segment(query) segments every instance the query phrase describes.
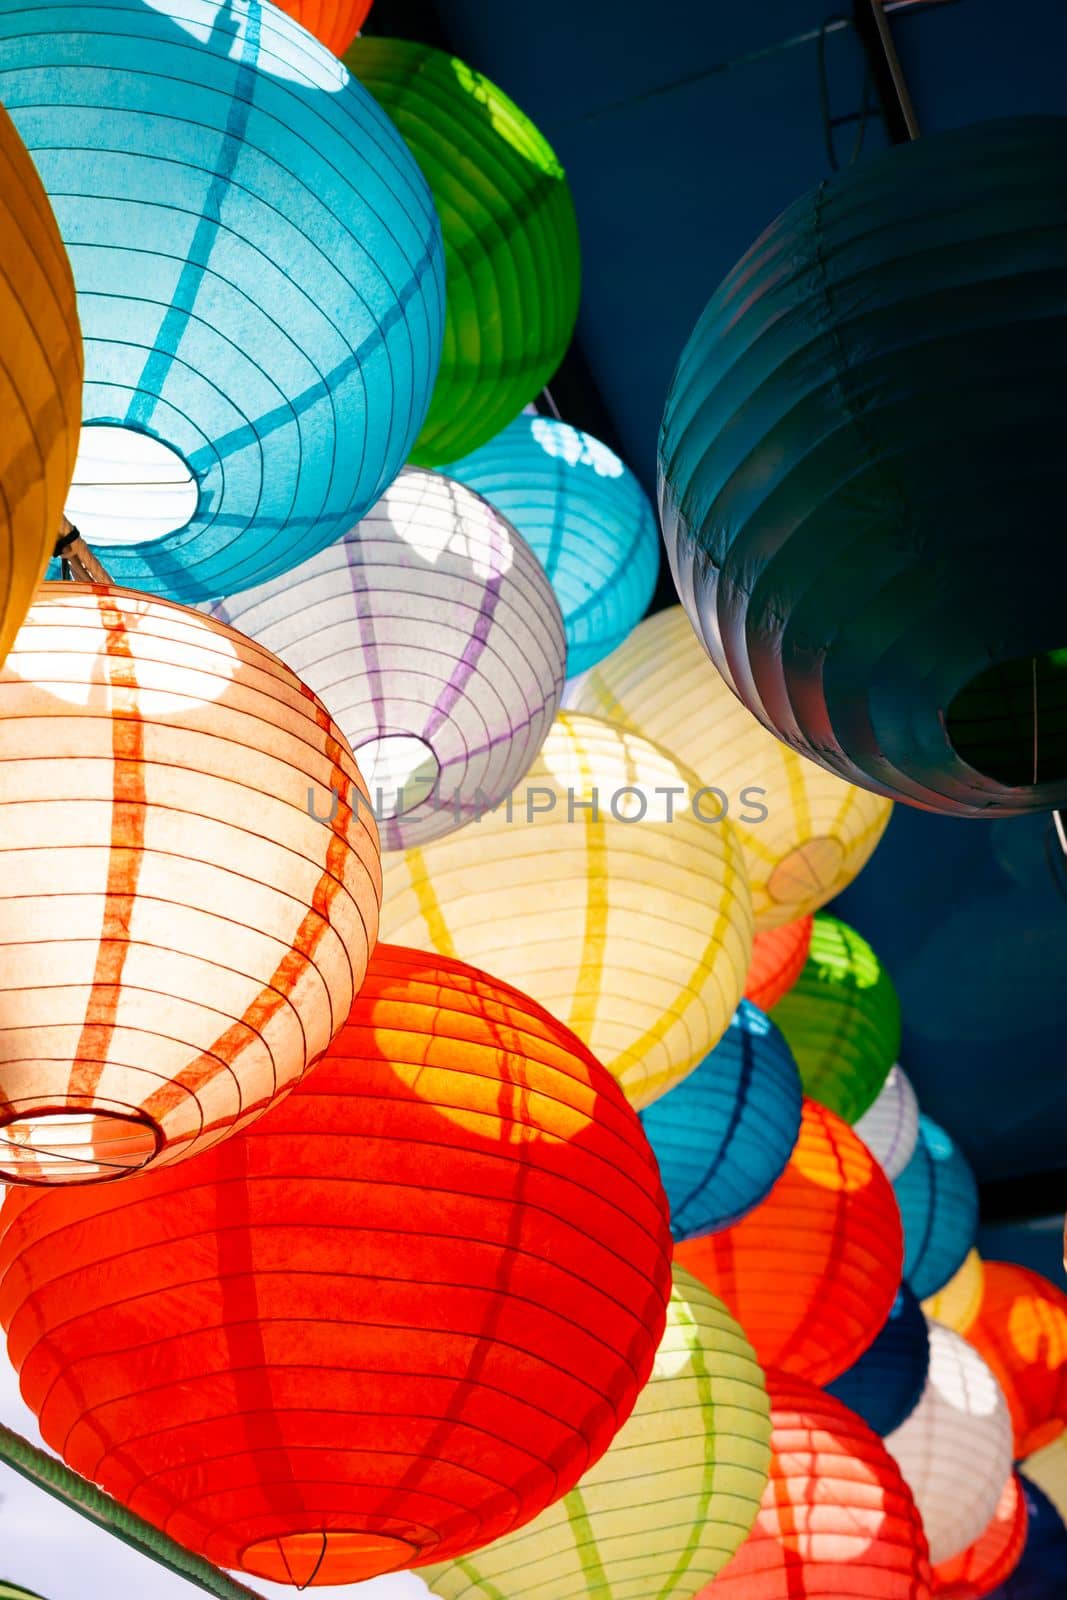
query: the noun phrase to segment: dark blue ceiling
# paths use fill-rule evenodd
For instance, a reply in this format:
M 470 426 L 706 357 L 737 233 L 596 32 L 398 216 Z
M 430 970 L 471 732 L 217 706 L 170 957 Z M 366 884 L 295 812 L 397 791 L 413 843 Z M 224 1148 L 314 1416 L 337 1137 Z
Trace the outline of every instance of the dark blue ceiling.
M 543 0 L 529 9 L 487 0 L 446 0 L 418 7 L 378 0 L 381 31 L 404 31 L 451 47 L 503 86 L 541 126 L 569 171 L 583 237 L 584 287 L 576 353 L 556 392 L 570 420 L 595 428 L 597 415 L 651 492 L 660 412 L 676 357 L 708 295 L 733 262 L 784 206 L 831 171 L 828 139 L 841 166 L 885 148 L 887 136 L 862 45 L 842 0 L 674 0 Z M 989 822 L 942 819 L 898 807 L 884 843 L 838 908 L 877 946 L 900 988 L 906 1022 L 903 1058 L 928 1111 L 955 1132 L 977 1168 L 993 1211 L 1063 1209 L 1067 1202 L 1067 1055 L 1059 1019 L 1067 989 L 1067 904 L 1049 873 L 1043 818 Z M 1060 0 L 947 0 L 892 9 L 893 34 L 922 131 L 1020 112 L 1067 113 L 1067 4 Z M 667 577 L 658 599 L 671 599 Z

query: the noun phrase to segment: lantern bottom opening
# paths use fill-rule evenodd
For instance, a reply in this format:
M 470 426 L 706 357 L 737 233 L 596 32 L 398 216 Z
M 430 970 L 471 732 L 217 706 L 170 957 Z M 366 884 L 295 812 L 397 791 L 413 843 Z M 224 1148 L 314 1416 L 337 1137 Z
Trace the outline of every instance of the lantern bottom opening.
M 354 747 L 357 762 L 370 796 L 371 805 L 377 820 L 383 821 L 409 814 L 423 804 L 430 796 L 440 776 L 440 765 L 430 744 L 421 736 L 411 733 L 383 733 Z
M 39 1105 L 20 1106 L 10 1103 L 0 1122 L 0 1181 L 23 1185 L 54 1185 L 105 1181 L 121 1177 L 144 1167 L 162 1148 L 162 1132 L 147 1114 L 91 1101 L 83 1107 Z
M 998 663 L 983 670 L 956 694 L 946 712 L 946 732 L 958 757 L 985 777 L 1016 788 L 1067 780 L 1067 648 Z
M 240 1570 L 266 1580 L 300 1586 L 339 1585 L 358 1582 L 409 1566 L 418 1554 L 417 1547 L 404 1539 L 358 1530 L 331 1529 L 327 1532 L 306 1530 L 280 1534 L 253 1543 L 242 1551 L 239 1562 Z
M 783 905 L 794 904 L 808 906 L 813 896 L 825 895 L 838 881 L 844 859 L 844 850 L 840 841 L 832 835 L 810 837 L 789 852 L 777 863 L 768 880 L 768 889 L 772 899 Z
M 184 457 L 168 443 L 136 428 L 101 421 L 82 425 L 73 477 L 65 509 L 66 516 L 90 546 L 113 547 L 149 542 L 184 528 L 197 513 L 200 494 L 198 482 Z

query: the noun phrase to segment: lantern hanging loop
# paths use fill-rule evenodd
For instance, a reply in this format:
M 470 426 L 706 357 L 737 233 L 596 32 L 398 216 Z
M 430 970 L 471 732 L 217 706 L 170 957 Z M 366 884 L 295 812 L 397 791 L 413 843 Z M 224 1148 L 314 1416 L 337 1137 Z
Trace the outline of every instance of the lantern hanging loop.
M 61 519 L 60 532 L 53 551 L 53 558 L 62 561 L 62 577 L 67 580 L 109 585 L 112 581 L 110 575 L 83 539 L 79 531 L 64 515 Z

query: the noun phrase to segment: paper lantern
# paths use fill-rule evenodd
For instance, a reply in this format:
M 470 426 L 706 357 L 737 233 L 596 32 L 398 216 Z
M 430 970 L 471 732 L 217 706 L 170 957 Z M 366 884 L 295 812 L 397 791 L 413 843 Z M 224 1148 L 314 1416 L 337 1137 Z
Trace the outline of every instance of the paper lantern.
M 233 630 L 180 606 L 114 589 L 67 583 L 44 585 L 0 675 L 0 873 L 4 939 L 0 984 L 0 1180 L 47 1184 L 122 1177 L 133 1169 L 192 1155 L 257 1115 L 321 1053 L 347 1014 L 376 937 L 381 884 L 377 837 L 368 806 L 341 805 L 328 827 L 308 814 L 309 786 L 357 791 L 363 783 L 351 753 L 323 707 L 286 666 Z
M 929 1361 L 929 1345 L 926 1320 L 917 1300 L 906 1285 L 902 1284 L 883 1328 L 873 1343 L 853 1365 L 827 1386 L 828 1390 L 881 1436 L 891 1433 L 913 1412 L 925 1388 Z
M 432 467 L 484 444 L 535 398 L 557 369 L 570 342 L 578 312 L 581 270 L 577 223 L 569 185 L 552 148 L 529 119 L 496 85 L 455 57 L 410 39 L 361 38 L 344 60 L 396 125 L 428 180 L 444 234 L 447 283 L 447 316 L 441 364 L 429 412 L 410 459 Z
M 793 986 L 804 967 L 809 952 L 814 920 L 809 916 L 776 928 L 757 931 L 754 936 L 752 957 L 746 981 L 745 997 L 762 1010 L 769 1011 Z
M 1018 1476 L 1027 1511 L 1027 1537 L 1022 1557 L 1010 1576 L 991 1593 L 990 1600 L 1059 1600 L 1063 1584 L 1063 1575 L 1067 1568 L 1067 1527 L 1055 1506 L 1025 1473 Z
M 709 821 L 695 779 L 659 748 L 600 719 L 564 712 L 556 720 L 533 767 L 504 805 L 448 837 L 390 858 L 385 865 L 385 937 L 471 961 L 519 985 L 574 1029 L 620 1082 L 633 1105 L 646 1105 L 691 1071 L 718 1042 L 738 1005 L 751 950 L 750 904 L 743 860 L 728 824 Z
M 897 1063 L 892 1067 L 878 1096 L 869 1109 L 855 1123 L 856 1131 L 891 1180 L 899 1176 L 913 1156 L 918 1136 L 918 1104 L 913 1088 Z
M 978 1315 L 984 1290 L 984 1265 L 977 1249 L 972 1248 L 965 1258 L 963 1264 L 943 1288 L 921 1302 L 927 1316 L 966 1336 Z
M 688 1600 L 725 1565 L 753 1523 L 768 1476 L 770 1417 L 763 1375 L 741 1329 L 702 1285 L 676 1266 L 667 1324 L 650 1378 L 629 1419 L 606 1454 L 578 1485 L 522 1530 L 458 1562 L 423 1572 L 432 1592 L 446 1600 L 524 1600 L 565 1600 L 579 1594 L 590 1600 L 608 1600 L 617 1595 L 654 1595 L 663 1600 Z
M 281 8 L 294 18 L 333 52 L 339 56 L 347 49 L 363 24 L 371 8 L 372 0 L 278 0 Z
M 780 1027 L 796 1058 L 806 1093 L 832 1109 L 852 1124 L 877 1101 L 902 1044 L 900 1004 L 890 978 L 869 944 L 852 927 L 822 912 L 815 917 L 809 956 L 799 979 L 773 1010 L 773 1020 Z
M 1027 1458 L 1023 1464 L 1027 1478 L 1037 1485 L 1056 1507 L 1063 1519 L 1067 1523 L 1067 1433 L 1061 1433 L 1058 1438 Z
M 558 709 L 566 669 L 563 624 L 550 584 L 529 547 L 492 507 L 468 489 L 435 473 L 406 468 L 370 512 L 339 541 L 284 576 L 210 608 L 277 654 L 323 699 L 358 756 L 387 850 L 424 842 L 449 832 L 505 799 L 530 766 Z M 334 802 L 323 795 L 318 806 L 325 816 Z
M 0 406 L 4 421 L 0 441 L 0 667 L 24 617 L 60 531 L 62 509 L 73 469 L 80 415 L 83 354 L 71 268 L 41 180 L 11 120 L 0 105 L 0 318 Z
M 1067 1296 L 1040 1274 L 1012 1263 L 985 1260 L 983 1297 L 977 1317 L 965 1335 L 985 1359 L 1004 1392 L 1012 1418 L 1015 1459 L 1027 1457 L 1067 1430 Z
M 651 1150 L 619 1089 L 570 1031 L 517 991 L 457 962 L 379 945 L 349 1018 L 313 1072 L 247 1131 L 183 1166 L 129 1179 L 126 1187 L 10 1195 L 0 1219 L 0 1313 L 25 1400 L 37 1411 L 43 1436 L 78 1471 L 215 1564 L 293 1583 L 337 1584 L 461 1554 L 526 1522 L 576 1483 L 618 1432 L 651 1370 L 670 1290 L 668 1215 Z
M 743 999 L 721 1040 L 698 1068 L 642 1113 L 642 1122 L 657 1159 L 670 1206 L 673 1237 L 679 1241 L 732 1225 L 762 1201 L 779 1178 L 793 1150 L 800 1128 L 802 1093 L 796 1065 L 786 1043 L 770 1019 Z
M 741 1322 L 764 1368 L 775 1367 L 824 1385 L 847 1369 L 873 1341 L 890 1313 L 899 1285 L 902 1247 L 899 1217 L 888 1180 L 849 1127 L 826 1108 L 806 1099 L 797 1144 L 780 1179 L 763 1202 L 734 1227 L 675 1245 L 675 1260 L 708 1285 Z
M 980 1536 L 961 1553 L 934 1568 L 933 1593 L 940 1600 L 981 1600 L 992 1593 L 1017 1567 L 1027 1540 L 1028 1508 L 1018 1476 L 1013 1472 L 1008 1478 L 993 1516 Z
M 42 1597 L 35 1592 L 16 1585 L 0 1578 L 0 1600 L 42 1600 Z
M 613 650 L 639 621 L 652 597 L 658 573 L 660 540 L 655 514 L 640 484 L 615 453 L 588 434 L 552 418 L 522 414 L 479 449 L 443 469 L 485 496 L 526 538 L 547 571 L 563 612 L 567 635 L 569 673 L 579 674 Z
M 831 1596 L 849 1600 L 930 1600 L 930 1570 L 922 1524 L 912 1496 L 880 1439 L 841 1403 L 802 1379 L 773 1371 L 766 1376 L 771 1399 L 772 1445 L 770 1476 L 754 1528 L 713 1585 L 701 1592 L 700 1600 L 821 1600 Z
M 987 1364 L 961 1336 L 939 1324 L 929 1321 L 929 1366 L 925 1391 L 911 1416 L 885 1440 L 916 1499 L 928 1539 L 931 1560 L 936 1566 L 959 1554 L 981 1534 L 992 1517 L 1012 1469 L 1011 1423 L 1004 1397 Z
M 429 189 L 401 139 L 375 103 L 326 49 L 274 5 L 233 7 L 218 0 L 115 0 L 105 8 L 44 1 L 0 10 L 0 94 L 37 163 L 71 256 L 86 347 L 82 485 L 77 474 L 67 513 L 99 553 L 116 583 L 190 602 L 232 593 L 285 571 L 333 541 L 374 503 L 404 462 L 426 412 L 440 349 L 443 320 L 443 249 Z
M 660 437 L 660 506 L 665 542 L 680 597 L 720 672 L 746 706 L 795 751 L 875 792 L 948 814 L 985 816 L 1044 810 L 1067 802 L 1067 655 L 1060 595 L 1067 553 L 1051 531 L 1067 488 L 1061 444 L 1067 409 L 1061 382 L 1067 326 L 1067 118 L 1022 118 L 938 132 L 833 175 L 775 220 L 713 295 L 682 354 L 669 392 Z
M 921 1114 L 915 1151 L 903 1172 L 893 1182 L 903 1222 L 905 1245 L 904 1276 L 919 1299 L 925 1299 L 945 1287 L 958 1270 L 974 1244 L 978 1220 L 978 1193 L 973 1171 L 955 1143 L 943 1128 Z
M 844 889 L 865 865 L 889 822 L 891 803 L 845 782 L 793 752 L 772 734 L 740 703 L 712 666 L 682 607 L 674 606 L 643 620 L 607 659 L 601 661 L 577 684 L 567 703 L 577 709 L 608 717 L 665 746 L 705 781 L 720 790 L 745 852 L 757 929 L 775 927 L 816 911 Z

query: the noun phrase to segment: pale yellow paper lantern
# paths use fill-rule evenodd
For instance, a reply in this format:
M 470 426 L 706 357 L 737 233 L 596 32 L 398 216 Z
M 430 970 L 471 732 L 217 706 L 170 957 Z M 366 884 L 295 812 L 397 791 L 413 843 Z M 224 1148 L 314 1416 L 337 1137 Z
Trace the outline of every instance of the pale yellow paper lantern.
M 943 1288 L 922 1302 L 922 1308 L 929 1318 L 965 1336 L 976 1320 L 982 1301 L 984 1286 L 984 1270 L 982 1260 L 977 1250 L 972 1248 L 959 1269 Z
M 102 1181 L 203 1150 L 258 1115 L 318 1058 L 347 1017 L 375 941 L 381 888 L 377 833 L 354 757 L 319 700 L 276 657 L 225 625 L 167 601 L 101 586 L 51 582 L 40 590 L 0 674 L 0 1179 L 25 1183 Z M 309 812 L 309 794 L 331 787 L 339 798 L 328 823 Z
M 1022 1464 L 1022 1470 L 1026 1478 L 1035 1483 L 1053 1503 L 1067 1523 L 1067 1433 L 1061 1433 L 1058 1438 L 1030 1456 Z
M 665 1330 L 651 1376 L 630 1417 L 606 1453 L 572 1490 L 521 1530 L 455 1562 L 420 1569 L 419 1574 L 442 1600 L 572 1600 L 617 1600 L 626 1596 L 655 1596 L 657 1600 L 687 1600 L 713 1579 L 741 1544 L 755 1520 L 770 1467 L 770 1413 L 763 1375 L 744 1333 L 719 1300 L 689 1274 L 676 1265 Z
M 699 782 L 664 750 L 602 719 L 567 712 L 557 717 L 534 765 L 506 803 L 445 838 L 385 858 L 382 936 L 390 941 L 457 957 L 516 985 L 569 1025 L 620 1082 L 632 1104 L 647 1105 L 697 1065 L 722 1036 L 742 995 L 752 947 L 751 905 L 743 855 L 731 828 L 704 808 Z
M 677 605 L 642 621 L 613 653 L 569 685 L 564 702 L 570 708 L 607 717 L 670 750 L 708 786 L 714 786 L 744 849 L 751 887 L 756 929 L 777 927 L 816 910 L 840 893 L 867 863 L 888 822 L 893 803 L 848 783 L 798 755 L 767 731 L 730 690 L 708 658 L 683 609 Z

